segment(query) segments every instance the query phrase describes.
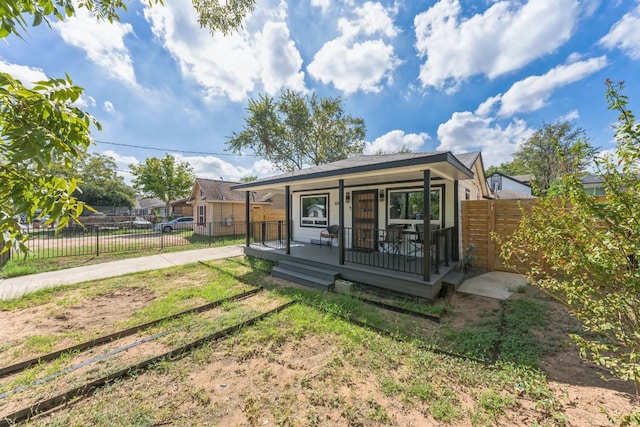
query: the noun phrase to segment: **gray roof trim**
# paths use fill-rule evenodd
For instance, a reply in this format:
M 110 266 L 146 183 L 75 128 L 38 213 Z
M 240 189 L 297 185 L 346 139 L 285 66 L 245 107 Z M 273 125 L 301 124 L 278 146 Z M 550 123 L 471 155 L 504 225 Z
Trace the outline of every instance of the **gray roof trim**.
M 505 178 L 509 179 L 514 182 L 518 183 L 527 187 L 531 187 L 531 185 L 525 182 L 518 179 L 514 178 L 514 176 L 508 175 L 497 171 L 486 177 L 488 181 L 492 176 L 497 175 L 501 176 Z M 515 175 L 518 176 L 526 176 L 524 175 Z
M 354 166 L 338 167 L 345 160 L 296 171 L 233 186 L 232 190 L 242 190 L 265 185 L 281 184 L 298 181 L 375 171 L 436 163 L 445 162 L 450 164 L 472 178 L 475 174 L 450 152 L 434 152 L 430 153 L 410 153 L 403 157 L 399 155 L 388 155 L 397 159 L 393 160 L 374 163 L 364 161 L 375 156 L 361 156 L 358 158 L 352 158 L 357 164 L 361 158 L 363 164 Z M 383 155 L 376 157 L 386 157 Z M 321 169 L 316 171 L 313 169 Z

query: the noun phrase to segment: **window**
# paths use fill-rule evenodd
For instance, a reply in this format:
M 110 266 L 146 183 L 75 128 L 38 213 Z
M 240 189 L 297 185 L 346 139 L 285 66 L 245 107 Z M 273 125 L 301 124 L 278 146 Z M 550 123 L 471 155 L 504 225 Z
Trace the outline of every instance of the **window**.
M 389 223 L 409 223 L 413 221 L 423 221 L 424 192 L 420 189 L 415 190 L 389 191 Z M 441 188 L 436 189 L 432 188 L 430 192 L 430 202 L 431 206 L 430 221 L 436 223 L 441 223 Z
M 204 206 L 198 206 L 198 224 L 202 225 L 206 223 L 206 207 Z
M 326 227 L 328 224 L 328 194 L 321 195 L 317 195 L 301 196 L 301 226 L 314 227 Z

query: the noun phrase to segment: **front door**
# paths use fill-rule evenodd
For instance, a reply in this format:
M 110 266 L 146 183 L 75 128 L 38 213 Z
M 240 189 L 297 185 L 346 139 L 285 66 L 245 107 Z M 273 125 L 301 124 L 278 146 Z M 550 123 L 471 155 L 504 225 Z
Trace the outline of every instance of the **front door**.
M 353 233 L 353 250 L 374 251 L 377 247 L 378 238 L 376 230 L 378 221 L 377 202 L 377 190 L 366 190 L 362 191 L 353 191 L 352 215 Z

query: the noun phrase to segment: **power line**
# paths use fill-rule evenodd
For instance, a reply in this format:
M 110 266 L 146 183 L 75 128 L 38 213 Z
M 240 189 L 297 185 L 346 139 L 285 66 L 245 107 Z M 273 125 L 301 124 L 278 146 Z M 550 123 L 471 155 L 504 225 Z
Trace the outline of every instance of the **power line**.
M 144 149 L 148 150 L 176 152 L 186 154 L 210 155 L 221 156 L 237 156 L 246 157 L 246 156 L 259 157 L 254 154 L 244 154 L 226 153 L 204 152 L 193 151 L 173 149 L 166 148 L 148 147 L 136 145 L 119 143 L 104 141 L 94 140 L 95 143 L 134 148 Z

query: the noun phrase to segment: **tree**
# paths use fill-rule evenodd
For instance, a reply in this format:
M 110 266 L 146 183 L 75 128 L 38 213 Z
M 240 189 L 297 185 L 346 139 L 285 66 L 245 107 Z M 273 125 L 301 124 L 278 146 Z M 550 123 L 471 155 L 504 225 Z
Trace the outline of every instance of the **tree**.
M 16 218 L 25 214 L 29 221 L 33 220 L 37 209 L 42 209 L 41 215 L 50 215 L 50 223 L 59 220 L 58 230 L 82 212 L 83 204 L 72 196 L 77 187 L 77 179 L 57 174 L 55 166 L 68 167 L 83 156 L 91 142 L 90 136 L 91 126 L 100 129 L 99 123 L 91 116 L 72 104 L 82 95 L 82 89 L 73 85 L 70 77 L 37 82 L 31 89 L 5 72 L 0 75 L 0 254 L 17 244 L 26 253 L 25 236 L 21 232 Z M 0 39 L 13 35 L 22 38 L 29 25 L 37 26 L 52 19 L 63 20 L 74 15 L 77 7 L 83 7 L 93 12 L 97 19 L 119 20 L 119 13 L 126 10 L 126 3 L 122 0 L 84 0 L 77 3 L 71 0 L 3 0 L 0 10 Z M 209 28 L 210 32 L 221 31 L 226 34 L 240 27 L 242 20 L 255 7 L 255 0 L 228 0 L 223 3 L 216 0 L 194 0 L 193 4 L 199 15 L 200 24 Z M 161 4 L 163 0 L 146 0 L 149 5 Z
M 512 168 L 523 173 L 530 173 L 534 176 L 533 183 L 538 195 L 544 195 L 549 187 L 562 176 L 583 172 L 588 164 L 592 162 L 597 150 L 590 145 L 582 128 L 575 128 L 567 121 L 560 123 L 546 124 L 535 132 L 515 153 Z
M 256 175 L 248 175 L 240 178 L 240 183 L 245 183 L 252 182 L 258 179 Z
M 617 146 L 614 156 L 605 156 L 596 161 L 599 172 L 605 179 L 606 196 L 602 199 L 586 194 L 575 172 L 562 178 L 558 199 L 545 198 L 524 215 L 517 232 L 501 245 L 505 259 L 519 260 L 528 266 L 528 275 L 532 282 L 566 305 L 570 312 L 581 321 L 588 336 L 572 335 L 583 356 L 587 356 L 619 378 L 635 381 L 637 390 L 640 373 L 640 270 L 638 263 L 640 252 L 640 127 L 627 107 L 628 99 L 622 93 L 624 87 L 622 82 L 616 85 L 607 80 L 607 97 L 609 109 L 618 111 L 619 115 L 615 130 Z M 631 419 L 640 421 L 640 413 L 635 413 Z
M 85 158 L 79 166 L 79 178 L 80 182 L 74 196 L 79 200 L 90 206 L 102 206 L 127 207 L 132 208 L 135 201 L 135 194 L 133 188 L 127 185 L 122 177 L 117 175 L 117 166 L 114 159 L 109 156 L 101 154 L 91 154 Z
M 365 125 L 363 120 L 345 115 L 341 98 L 318 98 L 315 94 L 304 96 L 290 90 L 282 91 L 278 100 L 261 94 L 258 99 L 249 100 L 247 111 L 249 115 L 245 120 L 244 130 L 238 134 L 234 132 L 227 142 L 231 151 L 240 153 L 248 149 L 270 161 L 278 169 L 285 172 L 344 159 L 352 155 L 361 154 L 364 147 Z
M 133 181 L 134 187 L 141 192 L 144 197 L 150 197 L 157 198 L 165 202 L 167 217 L 171 216 L 171 202 L 181 197 L 188 195 L 194 184 L 195 176 L 191 167 L 187 162 L 176 163 L 175 158 L 168 154 L 163 159 L 153 158 L 147 158 L 144 164 L 133 165 L 129 165 L 131 171 L 134 176 Z

